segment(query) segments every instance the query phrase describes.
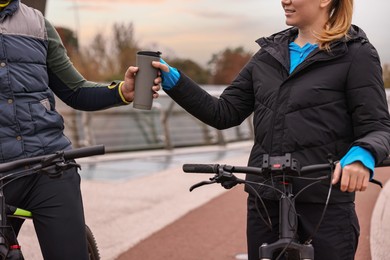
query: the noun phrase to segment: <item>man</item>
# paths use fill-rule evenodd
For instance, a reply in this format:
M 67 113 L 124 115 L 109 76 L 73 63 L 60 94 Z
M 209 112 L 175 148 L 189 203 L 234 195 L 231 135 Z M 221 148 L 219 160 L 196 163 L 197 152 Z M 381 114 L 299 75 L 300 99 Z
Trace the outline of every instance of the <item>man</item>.
M 0 24 L 1 28 L 0 45 L 0 163 L 33 156 L 53 153 L 59 150 L 71 149 L 71 143 L 64 133 L 63 117 L 55 110 L 55 101 L 53 92 L 68 105 L 76 109 L 92 111 L 130 103 L 134 96 L 134 76 L 139 68 L 129 67 L 124 76 L 124 81 L 117 81 L 107 85 L 87 81 L 73 66 L 55 29 L 43 16 L 39 11 L 25 5 L 18 0 L 0 0 Z M 30 210 L 34 217 L 34 224 L 44 259 L 75 259 L 79 260 L 88 259 L 85 235 L 83 208 L 80 190 L 80 178 L 75 168 L 66 172 L 61 178 L 55 179 L 39 174 L 17 180 L 6 186 L 4 191 L 7 203 Z M 159 82 L 151 88 L 155 91 L 154 98 L 158 98 Z M 13 223 L 16 233 L 22 223 Z

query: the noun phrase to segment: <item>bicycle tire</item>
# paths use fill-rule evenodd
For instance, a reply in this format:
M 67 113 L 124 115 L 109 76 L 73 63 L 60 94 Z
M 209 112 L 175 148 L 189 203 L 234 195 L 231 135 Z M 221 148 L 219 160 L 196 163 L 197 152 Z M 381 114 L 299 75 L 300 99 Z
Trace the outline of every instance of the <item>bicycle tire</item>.
M 86 225 L 85 224 L 86 231 L 86 235 L 88 250 L 89 260 L 100 260 L 100 256 L 96 240 L 90 228 Z

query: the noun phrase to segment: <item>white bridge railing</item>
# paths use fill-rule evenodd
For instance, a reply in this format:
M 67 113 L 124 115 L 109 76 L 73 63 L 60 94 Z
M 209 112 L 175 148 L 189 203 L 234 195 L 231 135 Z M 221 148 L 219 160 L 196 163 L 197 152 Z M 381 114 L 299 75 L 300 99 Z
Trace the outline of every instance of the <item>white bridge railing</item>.
M 108 152 L 154 149 L 172 149 L 176 147 L 208 145 L 216 144 L 223 145 L 229 142 L 242 141 L 253 139 L 252 117 L 250 117 L 243 123 L 239 126 L 224 130 L 218 130 L 208 126 L 190 115 L 167 96 L 165 93 L 161 92 L 159 98 L 154 100 L 153 107 L 151 111 L 133 109 L 132 105 L 112 108 L 106 110 L 94 112 L 83 112 L 74 110 L 64 105 L 61 101 L 57 100 L 57 110 L 63 115 L 65 122 L 65 132 L 71 140 L 75 147 L 84 146 L 94 144 L 105 144 L 106 148 Z M 208 86 L 207 90 L 213 95 L 218 96 L 221 92 L 223 88 L 216 86 Z
M 95 112 L 82 112 L 71 109 L 58 101 L 58 110 L 64 116 L 65 122 L 65 132 L 72 141 L 74 146 L 78 147 L 93 144 L 105 144 L 108 152 L 140 150 L 157 149 L 172 149 L 176 147 L 208 145 L 216 144 L 221 145 L 231 142 L 253 140 L 252 116 L 250 117 L 239 126 L 225 130 L 218 130 L 206 125 L 190 115 L 167 96 L 165 93 L 161 92 L 159 98 L 154 101 L 152 110 L 148 111 L 133 109 L 132 105 L 113 108 L 107 110 Z M 218 96 L 224 88 L 219 86 L 204 86 L 213 95 Z M 388 101 L 390 102 L 390 91 L 386 91 Z

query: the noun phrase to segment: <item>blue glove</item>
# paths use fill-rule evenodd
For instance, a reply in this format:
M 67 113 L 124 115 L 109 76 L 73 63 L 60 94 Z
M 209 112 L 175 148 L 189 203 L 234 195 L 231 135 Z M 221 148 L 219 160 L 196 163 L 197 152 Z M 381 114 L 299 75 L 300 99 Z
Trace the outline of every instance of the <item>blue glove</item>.
M 164 90 L 169 90 L 173 88 L 177 83 L 180 78 L 180 74 L 177 69 L 170 66 L 162 59 L 160 59 L 160 62 L 163 64 L 167 65 L 169 69 L 169 72 L 166 72 L 161 70 L 162 80 L 162 86 Z
M 347 153 L 340 161 L 340 164 L 342 168 L 347 165 L 352 163 L 356 161 L 359 161 L 366 167 L 370 170 L 370 180 L 372 179 L 374 174 L 375 160 L 371 152 L 359 146 L 353 146 Z

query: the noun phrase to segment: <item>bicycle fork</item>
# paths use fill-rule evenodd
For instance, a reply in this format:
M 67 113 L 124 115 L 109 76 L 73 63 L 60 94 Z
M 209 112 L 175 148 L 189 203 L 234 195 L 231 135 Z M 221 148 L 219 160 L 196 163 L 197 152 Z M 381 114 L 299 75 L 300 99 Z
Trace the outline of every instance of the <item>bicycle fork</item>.
M 271 244 L 264 243 L 260 246 L 259 251 L 259 260 L 271 260 L 275 252 L 280 251 L 278 252 L 284 251 L 288 252 L 293 251 L 297 252 L 299 256 L 300 260 L 314 260 L 314 247 L 310 244 L 303 244 L 299 243 L 296 237 L 297 221 L 296 215 L 295 208 L 295 201 L 293 197 L 292 191 L 292 187 L 290 183 L 286 182 L 285 184 L 286 188 L 286 192 L 281 198 L 279 204 L 279 240 Z

